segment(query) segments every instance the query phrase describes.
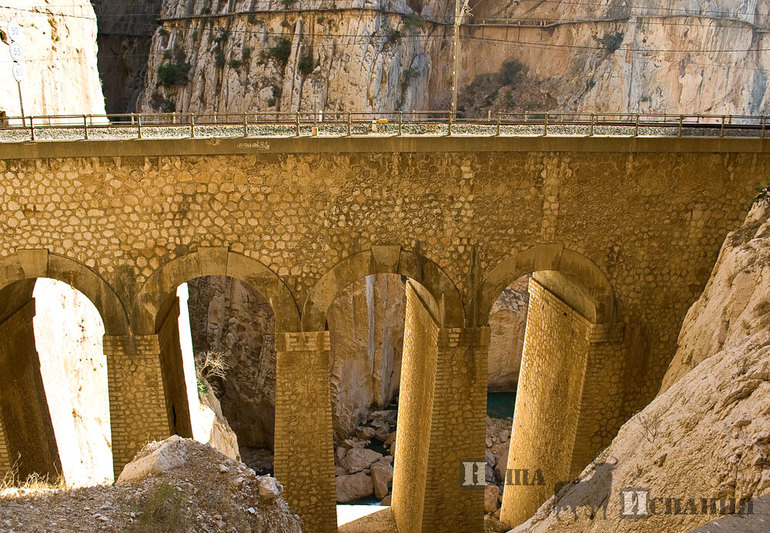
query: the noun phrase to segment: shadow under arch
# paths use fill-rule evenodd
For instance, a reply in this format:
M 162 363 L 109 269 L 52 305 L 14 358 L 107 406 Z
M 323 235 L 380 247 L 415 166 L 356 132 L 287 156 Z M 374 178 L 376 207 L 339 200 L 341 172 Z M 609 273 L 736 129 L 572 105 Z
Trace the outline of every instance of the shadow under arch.
M 547 282 L 549 289 L 557 289 L 558 294 L 594 324 L 614 323 L 617 319 L 617 311 L 614 293 L 607 277 L 595 263 L 580 253 L 567 249 L 560 243 L 536 245 L 506 258 L 488 274 L 477 288 L 469 305 L 469 321 L 471 326 L 477 327 L 488 322 L 492 307 L 503 290 L 512 282 L 527 274 L 536 273 L 536 279 Z
M 82 293 L 92 302 L 99 312 L 104 323 L 106 336 L 122 336 L 130 334 L 131 330 L 125 306 L 110 285 L 94 271 L 82 264 L 66 257 L 50 253 L 47 249 L 19 250 L 11 255 L 0 259 L 0 291 L 18 281 L 47 278 L 65 282 Z
M 205 276 L 226 276 L 242 281 L 258 292 L 268 301 L 276 316 L 276 331 L 299 331 L 300 323 L 299 314 L 296 303 L 290 291 L 279 277 L 271 270 L 259 261 L 231 251 L 225 247 L 202 247 L 195 251 L 175 259 L 159 267 L 142 286 L 134 301 L 132 316 L 135 333 L 142 335 L 156 334 L 157 329 L 157 320 L 163 317 L 173 302 L 178 286 L 188 281 Z
M 326 315 L 335 298 L 347 287 L 358 280 L 372 274 L 398 274 L 412 279 L 424 287 L 438 307 L 437 312 L 441 327 L 454 328 L 464 327 L 465 314 L 461 296 L 453 281 L 449 277 L 438 265 L 418 252 L 407 251 L 398 246 L 373 246 L 371 249 L 357 253 L 344 259 L 323 275 L 311 289 L 303 305 L 302 320 L 303 331 L 320 331 L 326 329 Z

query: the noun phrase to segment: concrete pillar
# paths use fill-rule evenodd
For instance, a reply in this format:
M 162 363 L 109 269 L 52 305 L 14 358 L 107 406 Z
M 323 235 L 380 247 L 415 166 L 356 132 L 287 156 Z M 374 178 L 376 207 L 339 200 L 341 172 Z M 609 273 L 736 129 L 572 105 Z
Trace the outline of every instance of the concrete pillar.
M 182 348 L 179 326 L 180 308 L 180 301 L 177 297 L 166 316 L 161 323 L 158 333 L 160 352 L 160 363 L 169 428 L 171 433 L 187 438 L 192 438 L 193 434 Z
M 516 526 L 532 516 L 543 502 L 551 496 L 557 483 L 571 480 L 575 475 L 573 460 L 587 364 L 589 358 L 591 323 L 533 279 L 529 286 L 530 298 L 521 369 L 517 393 L 512 436 L 507 468 L 508 474 L 504 488 L 501 521 L 510 526 Z
M 404 339 L 399 396 L 398 423 L 396 441 L 392 503 L 392 510 L 400 533 L 420 532 L 422 528 L 425 506 L 425 494 L 428 481 L 429 455 L 434 404 L 434 396 L 437 370 L 439 321 L 434 310 L 418 293 L 409 281 L 406 285 L 406 305 Z
M 124 467 L 147 442 L 167 438 L 170 434 L 161 373 L 159 336 L 155 335 L 145 336 L 105 336 L 103 343 L 105 354 L 107 358 L 111 425 L 114 468 L 116 479 Z
M 303 530 L 312 533 L 330 533 L 336 531 L 336 499 L 329 363 L 330 344 L 328 331 L 296 333 L 276 333 L 276 396 L 274 465 L 275 475 L 285 488 L 284 495 L 292 511 L 302 518 Z
M 35 303 L 29 290 L 29 297 L 15 310 L 4 313 L 0 326 L 0 412 L 4 436 L 6 461 L 12 465 L 17 462 L 18 474 L 22 479 L 31 474 L 49 475 L 50 479 L 56 479 L 62 470 L 42 378 L 39 359 L 35 346 L 33 319 L 35 315 Z M 12 303 L 18 302 L 3 302 L 8 309 Z
M 428 473 L 422 526 L 422 531 L 473 532 L 484 533 L 484 487 L 471 484 L 464 486 L 465 462 L 481 463 L 485 461 L 487 369 L 487 355 L 490 338 L 489 327 L 474 329 L 440 329 L 438 337 L 438 353 L 428 463 Z

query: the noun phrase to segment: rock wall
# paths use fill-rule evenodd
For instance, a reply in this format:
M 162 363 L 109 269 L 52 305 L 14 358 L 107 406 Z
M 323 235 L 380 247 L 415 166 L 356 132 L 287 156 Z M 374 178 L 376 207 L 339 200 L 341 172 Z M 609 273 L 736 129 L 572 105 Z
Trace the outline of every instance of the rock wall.
M 41 279 L 36 282 L 34 294 L 36 313 L 34 320 L 35 345 L 40 361 L 40 369 L 65 479 L 68 486 L 86 486 L 112 480 L 113 475 L 107 368 L 102 342 L 104 331 L 103 321 L 94 305 L 82 294 L 60 281 Z
M 104 114 L 104 100 L 97 68 L 96 21 L 93 8 L 87 0 L 35 0 L 20 2 L 15 0 L 4 2 L 0 9 L 0 52 L 3 58 L 4 73 L 0 81 L 0 111 L 12 116 L 20 116 L 19 89 L 11 73 L 10 47 L 11 40 L 7 33 L 9 22 L 14 21 L 21 27 L 22 36 L 19 41 L 24 53 L 23 64 L 26 72 L 21 88 L 25 115 L 66 114 Z
M 631 4 L 618 0 L 603 3 L 543 2 L 532 0 L 497 2 L 481 0 L 473 6 L 471 23 L 482 24 L 485 20 L 502 19 L 531 26 L 543 23 L 546 27 L 470 27 L 466 29 L 461 51 L 461 85 L 467 89 L 464 104 L 478 113 L 511 109 L 579 110 L 589 112 L 697 112 L 719 114 L 758 114 L 767 112 L 767 33 L 770 2 L 765 0 L 695 1 L 668 0 L 663 2 L 643 1 Z M 522 74 L 489 84 L 484 75 L 500 72 L 504 62 L 513 59 L 525 68 Z
M 332 406 L 335 440 L 340 441 L 350 436 L 358 425 L 367 420 L 370 411 L 384 408 L 396 397 L 400 382 L 404 327 L 405 297 L 404 281 L 398 275 L 372 275 L 353 284 L 337 297 L 328 314 L 328 321 L 331 340 L 330 368 L 332 393 Z
M 446 30 L 442 25 L 429 24 L 402 0 L 349 1 L 325 0 L 286 2 L 275 0 L 237 0 L 226 2 L 206 0 L 165 0 L 162 11 L 163 26 L 155 33 L 149 57 L 146 86 L 139 104 L 140 110 L 232 112 L 255 111 L 317 111 L 423 109 L 429 106 L 427 85 L 432 59 L 425 42 L 440 46 Z M 432 5 L 423 9 L 426 14 L 436 9 Z
M 770 464 L 767 459 L 770 436 L 770 412 L 767 407 L 770 396 L 770 303 L 766 249 L 770 246 L 770 208 L 767 204 L 754 207 L 741 228 L 731 233 L 723 245 L 719 261 L 700 300 L 692 308 L 683 325 L 679 349 L 671 365 L 661 395 L 623 426 L 614 440 L 578 478 L 545 503 L 517 532 L 570 531 L 627 531 L 634 532 L 685 531 L 709 522 L 723 514 L 736 514 L 747 501 L 770 493 Z M 722 317 L 741 316 L 741 326 L 725 329 Z M 625 520 L 620 516 L 623 508 L 636 514 L 645 513 L 643 519 Z M 642 490 L 642 494 L 622 494 L 629 486 Z M 588 518 L 593 508 L 596 519 Z
M 136 111 L 136 104 L 144 85 L 153 34 L 157 28 L 157 19 L 160 13 L 162 0 L 92 0 L 98 23 L 98 62 L 99 74 L 102 81 L 107 113 L 128 113 Z
M 224 353 L 227 368 L 224 379 L 210 378 L 211 384 L 221 404 L 222 412 L 237 436 L 242 455 L 248 455 L 242 448 L 255 448 L 272 449 L 275 418 L 275 380 L 274 315 L 268 302 L 259 294 L 242 282 L 226 277 L 211 277 L 196 278 L 188 283 L 190 294 L 189 304 L 193 344 L 196 356 L 211 350 Z
M 529 298 L 527 287 L 529 275 L 513 283 L 502 292 L 492 308 L 489 320 L 491 336 L 488 354 L 488 390 L 493 391 L 515 391 L 517 386 L 523 348 Z
M 476 116 L 505 111 L 546 110 L 601 112 L 640 112 L 763 113 L 768 111 L 766 71 L 770 0 L 636 2 L 631 6 L 620 0 L 597 4 L 529 0 L 497 2 L 481 0 L 472 2 L 460 33 L 459 62 L 460 111 Z M 448 109 L 452 97 L 452 23 L 455 3 L 447 0 L 408 1 L 398 0 L 307 0 L 300 2 L 280 2 L 276 0 L 164 0 L 161 16 L 163 24 L 152 39 L 145 89 L 139 103 L 140 110 L 215 112 L 272 111 L 371 111 Z

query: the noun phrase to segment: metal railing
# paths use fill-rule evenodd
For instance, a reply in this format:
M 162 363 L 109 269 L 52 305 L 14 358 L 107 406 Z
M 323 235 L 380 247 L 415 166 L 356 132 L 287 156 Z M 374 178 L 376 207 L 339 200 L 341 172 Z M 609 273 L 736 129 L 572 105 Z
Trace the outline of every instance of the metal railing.
M 389 112 L 276 112 L 218 113 L 160 113 L 93 115 L 44 115 L 8 117 L 0 117 L 0 142 L 18 142 L 48 140 L 139 139 L 179 138 L 399 136 L 450 136 L 455 135 L 524 137 L 528 136 L 695 137 L 752 137 L 765 139 L 767 120 L 765 116 L 733 115 L 604 113 L 502 113 L 484 118 L 471 118 L 445 111 Z

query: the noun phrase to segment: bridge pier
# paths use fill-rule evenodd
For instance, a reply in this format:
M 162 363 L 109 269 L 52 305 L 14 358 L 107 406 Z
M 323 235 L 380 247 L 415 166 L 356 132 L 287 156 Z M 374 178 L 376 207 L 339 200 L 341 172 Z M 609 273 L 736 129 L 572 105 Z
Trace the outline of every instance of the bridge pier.
M 617 416 L 620 381 L 620 358 L 615 356 L 622 338 L 622 325 L 595 325 L 534 278 L 529 283 L 530 299 L 521 369 L 517 395 L 500 521 L 510 526 L 517 526 L 534 514 L 542 503 L 553 495 L 556 484 L 574 479 L 602 448 L 612 433 L 601 429 L 615 425 Z
M 116 479 L 124 467 L 147 442 L 167 438 L 170 434 L 169 422 L 165 404 L 160 359 L 161 355 L 159 335 L 127 336 L 105 336 L 103 340 L 104 351 L 108 362 L 108 378 L 114 472 Z
M 274 464 L 275 476 L 284 486 L 284 496 L 291 509 L 302 518 L 304 531 L 311 533 L 329 533 L 337 531 L 333 439 L 329 366 L 330 341 L 328 331 L 297 333 L 276 333 L 276 403 Z
M 35 302 L 32 296 L 35 280 L 27 280 L 0 291 L 0 363 L 0 426 L 3 430 L 0 434 L 0 473 L 4 474 L 18 459 L 18 477 L 25 478 L 30 474 L 48 475 L 52 481 L 61 474 L 62 469 L 52 422 L 49 411 L 35 340 L 33 319 L 35 315 Z
M 486 358 L 489 341 L 489 329 L 440 328 L 439 312 L 427 291 L 409 281 L 406 286 L 407 297 L 404 346 L 403 350 L 392 508 L 400 533 L 440 530 L 445 531 L 471 532 L 483 530 L 483 491 L 463 488 L 461 484 L 461 464 L 462 460 L 485 461 L 485 423 L 487 375 Z

